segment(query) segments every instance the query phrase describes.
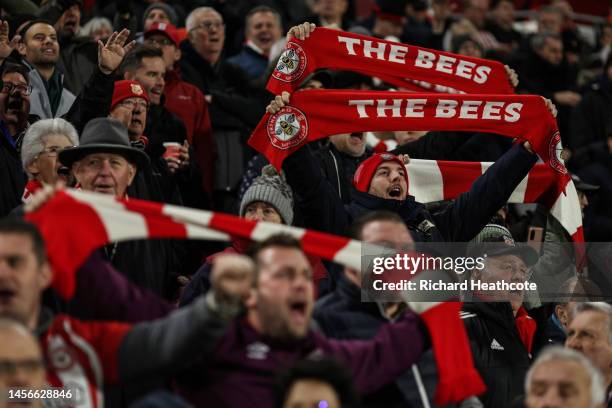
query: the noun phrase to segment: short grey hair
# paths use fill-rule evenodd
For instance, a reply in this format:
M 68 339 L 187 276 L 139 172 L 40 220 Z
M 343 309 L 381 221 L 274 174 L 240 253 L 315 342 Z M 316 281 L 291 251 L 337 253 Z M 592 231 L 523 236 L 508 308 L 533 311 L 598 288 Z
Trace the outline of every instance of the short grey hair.
M 593 311 L 602 313 L 606 315 L 607 319 L 607 332 L 608 344 L 612 344 L 612 306 L 605 302 L 580 302 L 576 303 L 571 311 L 571 316 L 572 320 L 578 313 L 589 311 Z
M 92 36 L 94 32 L 104 27 L 108 28 L 112 33 L 114 29 L 112 24 L 110 20 L 104 17 L 96 17 L 91 19 L 88 23 L 81 27 L 79 34 L 83 36 Z
M 213 12 L 220 16 L 223 21 L 223 16 L 216 10 L 212 7 L 204 6 L 196 8 L 190 12 L 186 19 L 185 27 L 188 32 L 194 29 L 196 24 L 195 21 L 198 15 L 205 12 Z
M 605 401 L 605 388 L 603 375 L 585 356 L 575 350 L 558 346 L 549 346 L 544 349 L 529 369 L 525 378 L 525 388 L 527 395 L 531 388 L 531 379 L 536 368 L 541 364 L 553 361 L 558 361 L 575 362 L 582 366 L 586 371 L 591 382 L 590 392 L 591 394 L 591 408 L 595 408 Z
M 44 150 L 44 138 L 53 134 L 58 134 L 66 136 L 74 147 L 79 144 L 79 140 L 77 132 L 73 125 L 61 118 L 54 118 L 52 119 L 46 119 L 37 121 L 28 128 L 23 139 L 21 149 L 21 158 L 24 169 Z

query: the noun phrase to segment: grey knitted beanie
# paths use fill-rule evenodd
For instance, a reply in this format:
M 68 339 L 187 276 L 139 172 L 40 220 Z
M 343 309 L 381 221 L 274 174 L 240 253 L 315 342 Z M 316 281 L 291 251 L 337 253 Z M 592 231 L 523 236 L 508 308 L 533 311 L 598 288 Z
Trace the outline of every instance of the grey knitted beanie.
M 270 165 L 266 165 L 262 170 L 261 176 L 257 177 L 245 193 L 241 202 L 240 209 L 240 216 L 244 217 L 248 205 L 254 202 L 260 201 L 272 205 L 278 212 L 286 225 L 291 225 L 293 221 L 293 195 L 290 187 L 286 182 L 282 174 L 280 174 Z
M 156 9 L 160 9 L 164 11 L 168 16 L 172 24 L 176 26 L 178 22 L 178 17 L 176 12 L 172 6 L 165 3 L 157 2 L 148 6 L 145 10 L 143 14 L 143 26 L 146 18 L 151 11 Z

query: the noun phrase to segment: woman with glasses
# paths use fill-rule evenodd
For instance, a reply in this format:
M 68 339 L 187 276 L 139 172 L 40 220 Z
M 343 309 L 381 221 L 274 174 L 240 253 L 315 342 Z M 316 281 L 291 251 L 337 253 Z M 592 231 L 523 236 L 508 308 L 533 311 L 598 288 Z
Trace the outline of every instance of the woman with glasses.
M 58 159 L 59 152 L 65 149 L 79 144 L 78 135 L 74 127 L 68 122 L 60 118 L 40 120 L 29 127 L 24 137 L 21 149 L 21 157 L 23 166 L 29 178 L 22 199 L 26 203 L 33 193 L 45 184 L 53 185 L 58 180 L 69 181 L 70 170 L 61 164 Z

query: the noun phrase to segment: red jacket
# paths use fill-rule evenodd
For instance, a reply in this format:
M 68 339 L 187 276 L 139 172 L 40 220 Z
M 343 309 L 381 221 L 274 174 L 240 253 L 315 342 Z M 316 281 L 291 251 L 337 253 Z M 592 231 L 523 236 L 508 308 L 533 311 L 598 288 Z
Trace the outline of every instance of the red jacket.
M 194 146 L 196 154 L 196 160 L 202 172 L 202 184 L 206 192 L 211 196 L 213 183 L 214 162 L 216 155 L 216 146 L 213 137 L 207 103 L 202 92 L 195 86 L 180 79 L 179 71 L 175 69 L 166 73 L 164 94 L 165 98 L 165 107 L 172 113 L 180 117 L 186 125 L 188 143 Z
M 95 408 L 103 406 L 103 389 L 104 383 L 116 383 L 119 377 L 118 362 L 118 349 L 125 335 L 131 327 L 129 324 L 114 322 L 83 322 L 61 314 L 55 318 L 43 338 L 42 344 L 48 369 L 47 378 L 51 387 L 66 387 L 76 394 L 70 397 L 71 401 L 78 400 L 75 407 L 88 407 Z

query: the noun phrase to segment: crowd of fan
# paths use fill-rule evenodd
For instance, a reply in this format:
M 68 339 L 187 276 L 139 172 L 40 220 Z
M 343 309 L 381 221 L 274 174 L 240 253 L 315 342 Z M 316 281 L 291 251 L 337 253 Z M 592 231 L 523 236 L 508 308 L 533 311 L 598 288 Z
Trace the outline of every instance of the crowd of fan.
M 164 239 L 115 242 L 100 249 L 78 270 L 75 298 L 64 302 L 49 288 L 53 276 L 40 232 L 22 218 L 49 200 L 62 183 L 88 191 L 234 214 L 249 220 L 304 227 L 401 249 L 416 241 L 467 241 L 473 256 L 485 242 L 499 248 L 470 279 L 535 281 L 556 288 L 557 302 L 543 302 L 519 293 L 505 293 L 502 302 L 465 301 L 460 317 L 466 328 L 475 365 L 488 390 L 449 405 L 459 407 L 612 407 L 612 307 L 608 304 L 612 219 L 612 14 L 587 28 L 576 23 L 570 1 L 556 0 L 531 11 L 532 21 L 517 21 L 513 0 L 388 0 L 351 2 L 347 0 L 167 1 L 18 0 L 1 2 L 0 64 L 0 390 L 67 385 L 79 390 L 78 407 L 278 406 L 283 407 L 433 407 L 438 376 L 429 336 L 418 315 L 403 303 L 361 302 L 361 273 L 304 253 L 298 242 L 281 234 L 255 245 L 235 237 L 227 248 L 218 243 Z M 571 237 L 543 206 L 506 204 L 514 189 L 538 160 L 528 142 L 515 144 L 509 138 L 481 133 L 412 131 L 343 133 L 309 144 L 288 157 L 280 174 L 246 142 L 265 112 L 274 113 L 290 102 L 288 95 L 273 95 L 264 88 L 289 37 L 307 37 L 316 25 L 470 56 L 499 60 L 518 73 L 517 93 L 542 95 L 554 104 L 564 149 L 562 154 L 578 191 L 586 241 L 599 243 L 583 268 L 576 267 L 576 255 L 569 244 Z M 452 201 L 423 205 L 410 196 L 404 160 L 415 159 L 497 162 L 464 194 Z M 348 71 L 319 70 L 304 80 L 300 89 L 391 90 L 379 79 Z

